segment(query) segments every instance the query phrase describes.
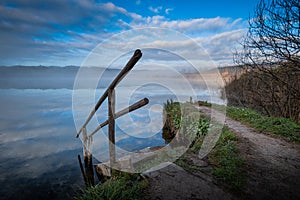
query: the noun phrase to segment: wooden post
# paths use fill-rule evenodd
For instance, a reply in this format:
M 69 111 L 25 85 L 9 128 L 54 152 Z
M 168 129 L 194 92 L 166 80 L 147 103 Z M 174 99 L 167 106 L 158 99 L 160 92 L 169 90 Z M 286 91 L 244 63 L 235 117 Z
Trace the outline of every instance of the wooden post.
M 100 165 L 100 169 L 96 168 L 104 175 L 110 175 L 115 171 L 110 169 L 121 166 L 122 168 L 122 163 L 126 166 L 130 166 L 130 170 L 132 165 L 131 160 L 128 161 L 126 160 L 121 163 L 116 161 L 115 138 L 115 119 L 122 116 L 143 106 L 149 103 L 149 99 L 145 98 L 116 113 L 115 110 L 115 91 L 114 89 L 117 85 L 126 75 L 134 66 L 137 62 L 142 56 L 141 50 L 137 49 L 134 54 L 131 58 L 126 65 L 112 82 L 99 99 L 95 106 L 90 113 L 88 117 L 80 129 L 77 133 L 76 137 L 78 137 L 82 132 L 83 136 L 83 152 L 85 164 L 85 173 L 83 173 L 85 179 L 93 185 L 94 183 L 94 174 L 92 168 L 92 136 L 99 130 L 106 125 L 108 125 L 109 142 L 110 170 L 107 169 L 104 165 Z M 88 137 L 86 127 L 98 109 L 107 97 L 108 99 L 108 119 L 100 124 Z M 82 164 L 80 161 L 80 167 L 82 171 Z
M 93 165 L 92 156 L 92 137 L 88 137 L 87 148 L 87 159 L 85 165 L 86 172 L 86 176 L 88 181 L 89 186 L 94 186 L 95 182 L 94 177 Z
M 112 167 L 114 166 L 116 162 L 115 147 L 115 116 L 114 118 L 115 112 L 115 91 L 114 89 L 110 89 L 109 91 L 108 89 L 108 117 L 109 125 L 108 129 L 109 135 L 109 146 L 110 162 L 110 166 Z
M 95 184 L 94 173 L 93 168 L 92 157 L 89 157 L 83 161 L 85 161 L 85 171 L 86 181 L 87 179 L 86 185 L 87 187 L 94 186 Z
M 83 127 L 82 129 L 82 133 L 83 139 L 82 137 L 83 141 L 82 140 L 83 144 L 83 154 L 85 160 L 88 156 L 87 146 L 88 144 L 88 139 L 87 134 L 86 127 Z
M 86 126 L 85 128 L 84 126 L 82 131 L 83 137 L 83 152 L 85 168 L 85 173 L 83 174 L 85 181 L 86 186 L 89 187 L 94 185 L 94 176 L 92 160 L 92 138 L 87 136 Z M 79 157 L 78 159 L 80 159 Z
M 88 187 L 88 183 L 87 179 L 83 166 L 80 155 L 78 153 L 78 159 L 81 172 L 84 179 L 84 181 L 87 187 Z

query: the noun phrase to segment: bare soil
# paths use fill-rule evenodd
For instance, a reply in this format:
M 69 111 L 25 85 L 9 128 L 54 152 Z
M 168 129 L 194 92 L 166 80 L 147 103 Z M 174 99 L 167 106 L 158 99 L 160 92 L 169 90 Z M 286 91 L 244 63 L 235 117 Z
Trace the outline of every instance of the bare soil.
M 228 128 L 240 138 L 238 144 L 241 156 L 245 159 L 245 172 L 247 176 L 247 182 L 241 192 L 238 196 L 230 194 L 223 186 L 219 184 L 208 174 L 200 171 L 186 170 L 174 164 L 171 164 L 164 168 L 156 171 L 150 172 L 145 174 L 150 180 L 149 194 L 151 199 L 300 199 L 300 144 L 292 143 L 260 133 L 258 131 L 228 117 L 226 117 L 225 124 Z M 190 155 L 193 165 L 199 165 L 204 168 L 209 168 L 204 161 L 194 156 Z M 207 107 L 197 107 L 200 111 L 209 116 L 211 115 L 212 109 Z M 214 110 L 215 120 L 220 120 L 224 117 L 223 113 Z
M 220 186 L 215 183 L 211 177 L 204 173 L 199 171 L 193 173 L 192 171 L 188 171 L 180 167 L 173 163 L 162 163 L 169 166 L 167 166 L 157 171 L 147 172 L 144 174 L 149 178 L 150 182 L 149 193 L 150 199 L 159 200 L 157 199 L 170 200 L 195 199 L 232 199 L 232 196 L 224 191 Z

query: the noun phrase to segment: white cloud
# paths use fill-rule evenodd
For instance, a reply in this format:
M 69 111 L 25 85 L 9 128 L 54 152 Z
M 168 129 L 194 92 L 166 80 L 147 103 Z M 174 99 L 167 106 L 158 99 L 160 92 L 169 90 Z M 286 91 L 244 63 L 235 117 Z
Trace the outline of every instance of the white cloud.
M 150 6 L 149 8 L 148 6 L 148 9 L 156 14 L 160 13 L 161 9 L 162 11 L 162 6 L 154 7 Z
M 139 42 L 143 42 L 147 46 L 151 47 L 171 48 L 186 53 L 194 48 L 193 40 L 195 41 L 203 47 L 207 53 L 203 52 L 202 54 L 195 55 L 195 59 L 204 59 L 205 56 L 209 55 L 217 65 L 227 64 L 233 64 L 233 54 L 238 47 L 239 49 L 239 44 L 246 30 L 246 23 L 241 18 L 235 19 L 219 17 L 211 18 L 197 18 L 185 20 L 179 20 L 169 19 L 164 16 L 158 15 L 145 17 L 144 17 L 138 21 L 133 20 L 125 25 L 127 25 L 132 28 L 142 28 L 155 27 L 168 29 L 178 31 L 187 35 L 192 40 L 180 41 L 175 40 L 165 41 L 159 40 L 148 42 L 145 40 L 139 40 Z M 134 41 L 128 40 L 129 43 Z M 171 61 L 165 57 L 166 60 Z
M 239 26 L 241 23 L 241 19 L 234 20 L 234 21 L 230 18 L 214 17 L 216 18 L 199 18 L 184 20 L 172 20 L 166 18 L 166 17 L 159 15 L 155 15 L 157 16 L 150 17 L 150 16 L 142 18 L 142 20 L 137 21 L 133 20 L 130 25 L 135 28 L 148 27 L 156 27 L 172 29 L 185 33 L 196 32 L 200 33 L 204 31 L 216 32 L 220 31 L 229 30 Z
M 167 8 L 166 7 L 165 12 L 167 15 L 172 11 L 175 9 L 172 8 Z
M 144 28 L 153 27 L 164 28 L 178 31 L 185 34 L 198 42 L 202 42 L 211 54 L 221 53 L 218 58 L 229 56 L 228 49 L 233 49 L 236 43 L 232 41 L 240 40 L 239 30 L 247 26 L 245 22 L 241 19 L 235 19 L 219 17 L 210 18 L 172 19 L 165 17 L 174 9 L 160 6 L 147 8 L 155 14 L 155 16 L 142 16 L 110 2 L 106 3 L 94 3 L 88 0 L 82 1 L 78 1 L 78 5 L 71 5 L 71 8 L 66 9 L 69 5 L 60 1 L 51 1 L 51 6 L 52 10 L 37 9 L 39 4 L 34 2 L 32 7 L 26 7 L 23 9 L 0 6 L 0 12 L 4 18 L 0 23 L 0 28 L 5 31 L 0 32 L 4 48 L 0 49 L 2 63 L 15 62 L 12 64 L 32 64 L 35 62 L 42 62 L 37 64 L 57 63 L 59 65 L 77 64 L 78 66 L 84 58 L 94 47 L 105 39 L 109 39 L 116 31 L 128 30 L 136 28 Z M 175 39 L 172 41 L 155 41 L 157 46 L 172 46 L 186 52 L 189 45 L 184 41 L 178 41 Z M 134 43 L 138 46 L 142 43 L 148 43 L 149 41 L 139 39 L 135 41 L 128 39 L 125 44 Z M 136 0 L 136 4 L 143 3 L 139 0 Z M 58 26 L 50 26 L 49 23 L 57 25 Z M 78 28 L 84 30 L 84 32 L 78 31 Z M 29 47 L 32 51 L 26 51 Z
M 111 12 L 112 13 L 120 13 L 130 17 L 134 20 L 139 20 L 143 17 L 142 16 L 135 13 L 129 12 L 125 9 L 121 7 L 117 6 L 114 4 L 110 2 L 107 3 L 103 4 L 100 4 L 100 8 L 102 9 L 100 9 L 101 11 L 104 7 L 104 9 Z

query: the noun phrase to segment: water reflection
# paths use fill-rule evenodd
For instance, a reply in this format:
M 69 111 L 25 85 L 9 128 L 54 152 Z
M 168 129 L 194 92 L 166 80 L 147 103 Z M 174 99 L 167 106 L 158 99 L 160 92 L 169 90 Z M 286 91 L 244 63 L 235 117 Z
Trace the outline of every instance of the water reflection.
M 86 187 L 90 187 L 95 185 L 95 180 L 94 176 L 93 163 L 92 155 L 91 154 L 88 156 L 84 156 L 84 168 L 81 159 L 81 157 L 78 153 L 78 160 L 81 172 L 85 183 Z M 103 180 L 101 179 L 103 178 L 98 176 L 99 180 Z
M 72 102 L 72 90 L 64 89 L 49 89 L 45 90 L 35 89 L 28 89 L 24 90 L 16 89 L 0 89 L 0 108 L 1 112 L 0 119 L 0 151 L 1 149 L 0 166 L 0 199 L 72 199 L 78 189 L 84 187 L 84 181 L 78 163 L 78 156 L 82 151 L 82 145 L 80 140 L 75 138 L 76 131 L 73 119 Z M 131 96 L 122 87 L 119 94 L 125 93 L 130 96 L 128 102 L 118 102 L 118 106 L 116 110 L 126 107 L 126 103 L 142 98 L 146 96 L 150 99 L 150 106 L 139 112 L 135 112 L 131 114 L 126 118 L 118 119 L 116 127 L 116 145 L 122 149 L 128 151 L 133 151 L 145 148 L 151 146 L 160 146 L 166 144 L 162 138 L 161 125 L 154 123 L 150 119 L 160 117 L 158 121 L 162 121 L 159 110 L 163 104 L 170 96 L 161 91 L 156 91 L 151 88 L 154 85 L 146 85 L 147 95 L 140 88 Z M 107 147 L 107 140 L 103 140 L 100 136 L 96 135 L 94 142 L 96 144 L 93 153 L 105 155 Z M 205 100 L 209 100 L 209 95 L 201 88 L 199 88 L 199 98 Z M 104 92 L 100 90 L 95 92 L 97 97 Z M 98 120 L 101 122 L 104 116 L 98 116 Z M 82 102 L 82 109 L 85 109 L 85 102 Z M 147 127 L 147 129 L 137 129 L 137 127 Z M 91 173 L 86 175 L 92 177 Z M 94 159 L 94 163 L 99 162 Z M 87 168 L 92 167 L 88 164 Z M 105 128 L 104 135 L 106 134 Z
M 78 168 L 75 157 L 81 149 L 73 150 L 66 151 L 40 158 L 32 159 L 33 164 L 28 164 L 28 160 L 20 160 L 10 159 L 6 161 L 1 161 L 1 179 L 0 183 L 1 185 L 0 192 L 1 194 L 0 199 L 72 199 L 79 189 L 83 187 L 82 177 Z M 35 172 L 40 170 L 44 172 L 37 176 Z M 34 163 L 39 163 L 35 167 Z
M 0 148 L 1 152 L 0 163 L 0 182 L 1 186 L 0 191 L 0 199 L 72 199 L 78 189 L 83 186 L 80 170 L 78 169 L 76 155 L 81 152 L 81 142 L 74 138 L 74 134 L 75 130 L 72 116 L 71 101 L 71 97 L 72 91 L 63 89 L 59 90 L 23 90 L 9 89 L 7 90 L 1 90 L 0 107 L 1 112 L 0 121 L 1 128 L 0 135 L 1 141 Z

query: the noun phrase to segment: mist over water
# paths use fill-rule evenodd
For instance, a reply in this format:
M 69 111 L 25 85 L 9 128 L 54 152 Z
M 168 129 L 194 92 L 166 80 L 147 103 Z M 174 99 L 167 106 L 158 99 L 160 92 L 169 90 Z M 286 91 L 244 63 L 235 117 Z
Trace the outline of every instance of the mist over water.
M 73 89 L 74 83 L 79 67 L 74 66 L 62 67 L 55 67 L 33 66 L 15 66 L 13 67 L 0 67 L 0 89 L 64 89 Z M 99 79 L 99 75 L 103 73 L 103 77 L 99 83 L 97 88 L 102 88 L 106 87 L 111 81 L 111 77 L 113 77 L 121 70 L 117 69 L 106 69 L 99 67 L 86 67 L 81 70 L 85 77 L 89 77 L 87 78 L 85 83 L 79 87 L 83 89 L 89 88 L 90 82 L 94 81 Z

